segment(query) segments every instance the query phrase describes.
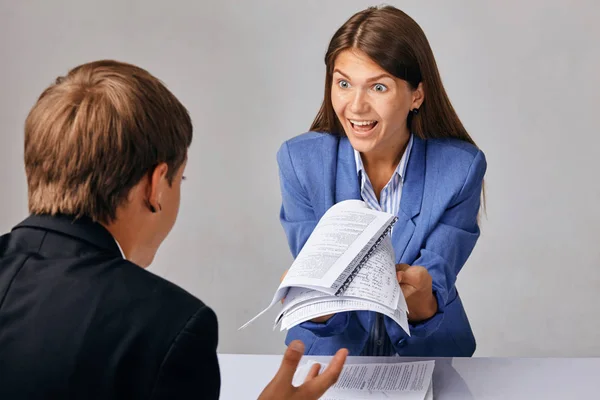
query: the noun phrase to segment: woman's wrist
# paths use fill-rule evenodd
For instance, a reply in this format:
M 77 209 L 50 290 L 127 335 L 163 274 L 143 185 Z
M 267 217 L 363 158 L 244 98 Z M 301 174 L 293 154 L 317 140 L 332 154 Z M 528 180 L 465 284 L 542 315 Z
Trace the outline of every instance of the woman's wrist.
M 422 302 L 419 302 L 420 307 L 418 309 L 410 310 L 408 316 L 409 322 L 414 323 L 422 322 L 431 318 L 437 313 L 438 306 L 436 297 L 433 292 L 429 292 L 425 297 Z

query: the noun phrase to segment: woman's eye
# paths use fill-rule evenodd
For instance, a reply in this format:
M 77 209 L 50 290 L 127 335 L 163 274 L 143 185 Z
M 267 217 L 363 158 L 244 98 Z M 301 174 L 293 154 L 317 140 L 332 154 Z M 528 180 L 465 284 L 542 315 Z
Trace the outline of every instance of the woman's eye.
M 347 81 L 343 80 L 340 80 L 338 83 L 341 88 L 346 89 L 350 87 L 350 85 Z
M 384 92 L 388 90 L 386 86 L 382 84 L 377 84 L 373 86 L 374 90 L 380 92 Z

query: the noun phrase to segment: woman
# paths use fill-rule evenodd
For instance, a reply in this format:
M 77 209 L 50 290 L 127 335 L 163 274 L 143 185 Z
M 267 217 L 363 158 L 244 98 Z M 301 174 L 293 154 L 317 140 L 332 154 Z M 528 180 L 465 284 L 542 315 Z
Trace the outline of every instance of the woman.
M 334 204 L 347 199 L 363 199 L 369 207 L 398 215 L 398 220 L 392 232 L 399 281 L 409 309 L 410 337 L 388 317 L 369 311 L 346 312 L 309 321 L 290 329 L 286 340 L 303 339 L 307 354 L 332 354 L 341 347 L 348 348 L 351 355 L 471 356 L 475 349 L 475 340 L 466 314 L 455 286 L 456 277 L 472 251 L 479 236 L 478 220 L 486 163 L 485 157 L 468 134 L 455 112 L 443 87 L 432 51 L 423 32 L 416 22 L 403 12 L 391 6 L 366 9 L 352 16 L 333 36 L 325 57 L 326 72 L 324 101 L 308 133 L 303 134 L 284 143 L 278 153 L 282 198 L 280 217 L 292 254 L 296 257 L 322 215 Z

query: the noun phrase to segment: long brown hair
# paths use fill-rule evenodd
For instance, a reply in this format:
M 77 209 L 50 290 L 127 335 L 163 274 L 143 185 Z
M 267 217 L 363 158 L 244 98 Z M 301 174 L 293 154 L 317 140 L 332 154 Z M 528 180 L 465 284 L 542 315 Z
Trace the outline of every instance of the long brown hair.
M 434 56 L 424 32 L 414 20 L 402 11 L 391 6 L 368 8 L 355 14 L 338 29 L 331 40 L 325 57 L 326 77 L 323 103 L 312 125 L 310 130 L 346 135 L 333 109 L 331 98 L 331 86 L 335 60 L 342 51 L 353 48 L 361 50 L 385 70 L 396 77 L 405 80 L 415 90 L 422 81 L 425 97 L 418 114 L 411 118 L 409 129 L 420 138 L 426 139 L 431 138 L 452 137 L 475 144 L 460 121 L 447 95 L 442 83 Z
M 344 130 L 333 109 L 331 98 L 332 75 L 336 58 L 343 51 L 349 49 L 358 49 L 366 54 L 386 71 L 396 77 L 405 80 L 415 90 L 421 82 L 424 92 L 424 101 L 416 114 L 409 113 L 407 120 L 409 130 L 422 139 L 443 138 L 455 138 L 476 145 L 464 127 L 452 105 L 444 88 L 431 47 L 422 29 L 412 18 L 402 11 L 392 6 L 370 7 L 353 15 L 334 33 L 325 56 L 326 72 L 324 99 L 320 109 L 311 126 L 310 130 L 345 136 Z M 485 204 L 485 195 L 482 196 Z

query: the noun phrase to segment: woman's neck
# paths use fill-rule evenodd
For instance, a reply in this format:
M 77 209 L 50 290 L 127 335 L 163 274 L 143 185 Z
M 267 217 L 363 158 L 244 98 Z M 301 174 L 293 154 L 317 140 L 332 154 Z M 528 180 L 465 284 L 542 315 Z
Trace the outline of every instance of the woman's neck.
M 366 153 L 361 153 L 361 157 L 365 171 L 372 185 L 378 200 L 380 196 L 381 191 L 389 181 L 394 173 L 407 147 L 411 135 L 402 135 L 401 139 L 393 143 L 386 144 L 385 146 L 380 146 L 382 150 L 376 150 Z
M 377 147 L 368 152 L 361 153 L 364 166 L 370 168 L 395 169 L 400 161 L 408 144 L 410 137 L 410 133 L 407 129 L 403 132 L 399 132 L 384 142 L 379 143 Z

